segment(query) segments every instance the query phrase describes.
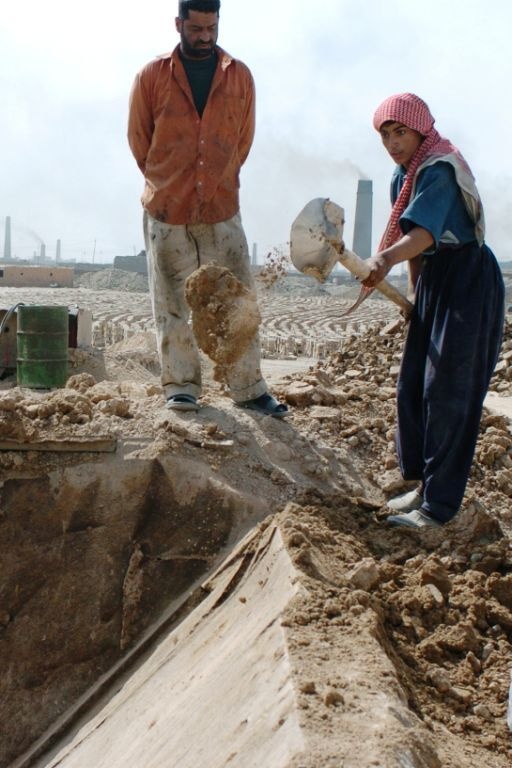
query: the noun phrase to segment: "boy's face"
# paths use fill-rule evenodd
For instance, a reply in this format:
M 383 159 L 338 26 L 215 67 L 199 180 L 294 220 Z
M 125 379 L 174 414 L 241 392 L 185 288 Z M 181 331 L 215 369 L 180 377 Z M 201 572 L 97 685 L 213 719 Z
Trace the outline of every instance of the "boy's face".
M 181 39 L 181 49 L 183 54 L 189 58 L 205 58 L 211 55 L 214 47 L 217 41 L 218 33 L 218 25 L 219 17 L 217 13 L 205 13 L 191 10 L 187 19 L 176 18 L 176 27 Z
M 380 130 L 381 139 L 384 146 L 394 161 L 398 164 L 403 166 L 407 169 L 414 154 L 422 142 L 424 138 L 420 133 L 400 123 L 390 121 L 383 124 Z

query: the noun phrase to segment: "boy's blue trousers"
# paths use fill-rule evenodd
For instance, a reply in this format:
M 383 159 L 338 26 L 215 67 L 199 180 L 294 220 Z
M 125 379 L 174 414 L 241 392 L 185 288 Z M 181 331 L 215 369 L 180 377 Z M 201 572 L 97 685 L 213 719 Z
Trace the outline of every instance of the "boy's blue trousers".
M 448 522 L 457 512 L 461 504 L 473 460 L 484 400 L 498 357 L 502 338 L 504 318 L 504 285 L 500 268 L 491 250 L 475 242 L 455 248 L 441 248 L 434 254 L 425 257 L 417 287 L 415 304 L 405 344 L 397 387 L 397 444 L 400 466 L 404 479 L 416 479 L 423 482 L 423 509 L 441 522 Z

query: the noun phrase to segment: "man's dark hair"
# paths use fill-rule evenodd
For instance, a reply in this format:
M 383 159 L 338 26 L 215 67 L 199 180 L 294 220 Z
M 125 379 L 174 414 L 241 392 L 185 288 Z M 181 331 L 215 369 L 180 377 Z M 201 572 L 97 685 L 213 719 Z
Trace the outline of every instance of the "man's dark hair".
M 220 0 L 179 0 L 179 19 L 188 19 L 190 10 L 206 13 L 215 13 L 219 14 L 220 10 Z

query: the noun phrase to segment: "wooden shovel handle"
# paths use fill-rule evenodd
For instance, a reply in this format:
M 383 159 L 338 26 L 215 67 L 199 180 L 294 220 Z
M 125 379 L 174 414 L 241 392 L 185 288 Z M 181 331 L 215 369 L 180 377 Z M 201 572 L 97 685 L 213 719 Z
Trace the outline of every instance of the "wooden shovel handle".
M 345 248 L 339 252 L 339 261 L 344 266 L 356 277 L 361 280 L 367 279 L 370 270 L 365 261 L 358 256 L 353 252 Z M 406 316 L 409 316 L 413 308 L 412 304 L 399 290 L 385 279 L 374 287 L 378 290 L 402 309 Z

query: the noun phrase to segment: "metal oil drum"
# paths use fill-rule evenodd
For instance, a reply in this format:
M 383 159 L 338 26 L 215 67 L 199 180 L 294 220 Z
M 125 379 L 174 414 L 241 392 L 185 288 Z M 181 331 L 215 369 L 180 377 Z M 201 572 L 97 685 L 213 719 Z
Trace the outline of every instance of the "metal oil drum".
M 20 386 L 37 389 L 51 389 L 65 386 L 68 374 L 68 359 L 69 311 L 67 306 L 50 306 L 20 305 L 17 311 L 17 381 Z

